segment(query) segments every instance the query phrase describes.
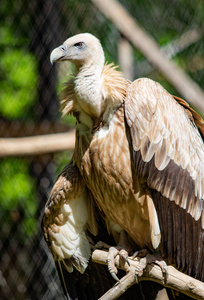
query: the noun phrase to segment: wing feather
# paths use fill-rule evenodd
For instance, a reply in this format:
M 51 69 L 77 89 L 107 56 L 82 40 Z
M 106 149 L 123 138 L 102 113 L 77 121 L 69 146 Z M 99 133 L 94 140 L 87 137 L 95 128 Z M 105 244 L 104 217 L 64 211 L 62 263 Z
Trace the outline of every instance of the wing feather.
M 172 96 L 157 83 L 149 79 L 138 79 L 129 86 L 127 97 L 125 103 L 125 114 L 127 123 L 129 127 L 132 140 L 133 149 L 135 152 L 135 163 L 137 171 L 147 182 L 150 187 L 162 193 L 162 195 L 170 199 L 183 208 L 185 208 L 197 221 L 202 215 L 202 204 L 204 197 L 204 145 L 202 137 L 203 127 L 202 118 L 190 108 L 184 100 Z M 149 168 L 145 167 L 145 163 L 149 163 Z M 140 157 L 138 152 L 142 153 Z M 198 124 L 199 128 L 195 125 Z
M 168 263 L 174 264 L 182 271 L 186 271 L 190 275 L 204 281 L 204 212 L 203 208 L 204 194 L 204 126 L 202 118 L 190 108 L 184 100 L 172 96 L 157 83 L 148 79 L 139 79 L 132 83 L 129 88 L 125 102 L 125 114 L 129 140 L 129 144 L 132 145 L 132 154 L 135 171 L 144 181 L 151 190 L 153 200 L 157 211 L 161 233 L 161 242 L 160 249 Z
M 91 253 L 90 243 L 86 233 L 88 228 L 92 234 L 97 235 L 97 225 L 94 216 L 93 209 L 90 202 L 90 195 L 84 183 L 77 167 L 70 163 L 62 172 L 59 176 L 53 188 L 49 199 L 46 205 L 42 221 L 42 225 L 44 233 L 45 239 L 56 261 L 62 261 L 68 272 L 73 272 L 73 265 L 79 272 L 83 273 L 88 265 L 88 263 Z

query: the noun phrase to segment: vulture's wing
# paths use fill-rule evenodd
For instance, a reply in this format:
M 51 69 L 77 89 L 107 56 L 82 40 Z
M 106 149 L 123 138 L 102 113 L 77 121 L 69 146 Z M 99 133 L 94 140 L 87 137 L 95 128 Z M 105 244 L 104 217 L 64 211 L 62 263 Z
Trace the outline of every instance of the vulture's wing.
M 80 273 L 84 273 L 91 255 L 90 244 L 86 234 L 86 230 L 89 229 L 93 234 L 97 234 L 97 226 L 94 220 L 93 211 L 89 202 L 88 192 L 78 169 L 71 162 L 62 172 L 59 176 L 52 190 L 48 201 L 46 204 L 42 221 L 42 227 L 44 232 L 44 236 L 49 248 L 52 253 L 55 260 L 63 264 L 68 272 L 72 272 L 74 266 Z
M 133 151 L 133 163 L 136 171 L 144 180 L 151 191 L 158 214 L 162 237 L 161 246 L 161 250 L 170 263 L 175 263 L 180 269 L 187 270 L 189 274 L 204 280 L 204 230 L 204 215 L 203 211 L 204 191 L 204 145 L 203 141 L 204 125 L 202 119 L 189 107 L 185 101 L 179 98 L 171 96 L 160 84 L 148 79 L 138 79 L 129 86 L 127 97 L 125 103 L 125 115 Z

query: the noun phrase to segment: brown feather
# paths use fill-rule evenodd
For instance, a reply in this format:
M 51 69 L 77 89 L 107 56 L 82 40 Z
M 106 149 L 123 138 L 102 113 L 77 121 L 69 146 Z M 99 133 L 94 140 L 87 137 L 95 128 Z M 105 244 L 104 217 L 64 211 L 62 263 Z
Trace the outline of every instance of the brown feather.
M 91 254 L 88 240 L 85 234 L 85 232 L 88 228 L 92 234 L 97 234 L 97 226 L 93 216 L 93 210 L 89 203 L 89 196 L 78 169 L 71 162 L 62 172 L 58 177 L 56 182 L 52 190 L 48 201 L 46 204 L 44 214 L 42 220 L 42 226 L 45 239 L 56 261 L 61 261 L 69 272 L 73 272 L 73 266 L 82 273 L 83 273 L 88 264 L 88 261 Z M 77 228 L 73 228 L 75 223 L 77 223 Z
M 119 68 L 112 63 L 110 64 L 105 64 L 103 68 L 101 76 L 102 78 L 103 84 L 103 88 L 105 92 L 104 96 L 110 99 L 114 102 L 116 101 L 116 102 L 120 101 L 122 103 L 124 100 L 126 96 L 127 91 L 127 87 L 130 82 L 124 79 L 122 75 L 123 74 L 116 69 Z
M 73 78 L 63 85 L 65 86 L 63 90 L 62 90 L 60 94 L 61 98 L 61 109 L 60 107 L 63 116 L 70 114 L 75 112 L 77 108 L 75 107 L 76 103 L 76 97 L 74 89 L 74 78 Z

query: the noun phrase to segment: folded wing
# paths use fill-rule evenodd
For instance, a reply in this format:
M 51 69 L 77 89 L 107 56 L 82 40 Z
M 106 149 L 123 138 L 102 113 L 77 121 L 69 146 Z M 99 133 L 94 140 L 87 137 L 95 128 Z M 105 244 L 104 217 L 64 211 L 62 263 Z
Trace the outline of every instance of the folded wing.
M 152 194 L 157 211 L 162 235 L 162 241 L 161 245 L 163 253 L 170 258 L 171 263 L 181 266 L 191 272 L 193 268 L 198 277 L 204 278 L 204 275 L 201 270 L 204 267 L 202 258 L 204 253 L 203 245 L 204 239 L 204 232 L 203 234 L 204 222 L 203 204 L 204 196 L 204 146 L 203 139 L 204 125 L 201 117 L 190 108 L 184 100 L 172 96 L 156 82 L 148 79 L 138 79 L 130 85 L 125 103 L 125 115 L 132 147 L 133 162 L 135 170 L 144 180 L 149 188 L 151 188 Z M 192 241 L 194 245 L 192 248 Z
M 51 192 L 50 197 L 46 205 L 42 221 L 42 225 L 45 239 L 54 257 L 55 261 L 62 262 L 66 268 L 68 272 L 73 272 L 73 265 L 80 273 L 84 273 L 87 266 L 91 253 L 90 244 L 85 230 L 89 229 L 93 234 L 97 234 L 97 227 L 91 206 L 88 192 L 77 168 L 72 163 L 65 167 L 65 168 L 59 176 Z

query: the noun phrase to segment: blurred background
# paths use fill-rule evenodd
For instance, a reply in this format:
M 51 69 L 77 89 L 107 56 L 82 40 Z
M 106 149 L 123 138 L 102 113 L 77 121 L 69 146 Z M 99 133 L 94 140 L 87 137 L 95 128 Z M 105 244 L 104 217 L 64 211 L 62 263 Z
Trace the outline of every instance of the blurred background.
M 134 46 L 103 13 L 91 0 L 29 0 L 2 0 L 0 8 L 0 149 L 4 149 L 0 153 L 0 299 L 49 299 L 64 299 L 52 258 L 44 241 L 40 224 L 41 216 L 44 206 L 57 175 L 70 160 L 73 146 L 67 147 L 67 151 L 45 150 L 41 149 L 38 153 L 34 151 L 26 154 L 22 151 L 18 152 L 14 145 L 3 147 L 13 137 L 18 144 L 19 138 L 69 132 L 74 126 L 73 118 L 60 119 L 58 94 L 64 81 L 68 79 L 72 67 L 68 65 L 51 66 L 49 59 L 51 51 L 69 37 L 81 32 L 89 32 L 95 35 L 100 39 L 105 52 L 106 60 L 120 65 L 122 70 L 127 78 L 132 79 L 146 76 L 160 82 L 170 93 L 181 96 L 160 71 L 149 62 L 147 57 Z M 203 88 L 204 76 L 204 9 L 203 0 L 120 0 L 119 2 L 148 34 L 158 43 L 164 53 L 187 73 L 193 81 Z M 196 107 L 202 116 L 204 111 Z M 32 139 L 30 145 L 32 150 Z

